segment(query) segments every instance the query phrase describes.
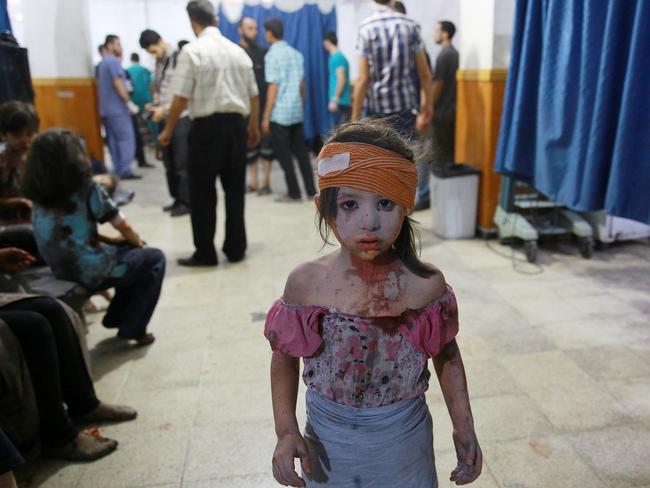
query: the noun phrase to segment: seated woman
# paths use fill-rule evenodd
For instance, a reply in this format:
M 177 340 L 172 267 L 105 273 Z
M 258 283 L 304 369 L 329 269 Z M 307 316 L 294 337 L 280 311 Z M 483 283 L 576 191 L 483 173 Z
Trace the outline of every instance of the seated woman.
M 41 254 L 57 278 L 76 282 L 95 292 L 115 287 L 115 295 L 103 320 L 103 325 L 108 328 L 118 328 L 118 337 L 135 340 L 138 347 L 154 343 L 155 337 L 146 330 L 158 301 L 165 270 L 165 256 L 160 250 L 147 247 L 100 185 L 94 182 L 90 175 L 90 163 L 77 136 L 67 130 L 53 129 L 36 136 L 28 156 L 23 185 L 24 194 L 34 202 L 32 216 L 36 240 Z M 97 224 L 108 222 L 122 235 L 116 238 L 98 234 Z
M 33 254 L 37 253 L 36 247 L 30 222 L 32 202 L 23 196 L 20 184 L 24 169 L 26 158 L 32 141 L 38 130 L 40 121 L 32 105 L 17 100 L 0 105 L 0 137 L 5 143 L 5 148 L 0 153 L 0 245 L 19 247 Z
M 88 461 L 100 458 L 114 451 L 117 446 L 117 441 L 78 431 L 70 418 L 81 424 L 100 422 L 116 422 L 136 419 L 137 412 L 129 407 L 111 405 L 100 401 L 96 395 L 73 324 L 62 305 L 52 298 L 26 295 L 12 295 L 0 294 L 0 318 L 9 328 L 19 343 L 30 374 L 40 421 L 40 435 L 43 454 L 49 457 L 74 461 Z M 31 265 L 36 259 L 25 251 L 15 248 L 0 249 L 0 271 L 14 273 Z

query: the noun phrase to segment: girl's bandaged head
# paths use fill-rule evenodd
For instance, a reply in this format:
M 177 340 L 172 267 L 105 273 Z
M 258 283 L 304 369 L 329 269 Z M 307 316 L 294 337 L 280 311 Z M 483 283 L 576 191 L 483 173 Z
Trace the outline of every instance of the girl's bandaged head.
M 336 187 L 345 187 L 379 194 L 412 211 L 414 207 L 415 196 L 417 188 L 417 171 L 416 166 L 413 162 L 397 153 L 371 144 L 351 142 L 338 143 L 333 141 L 323 147 L 318 157 L 318 182 L 320 190 Z

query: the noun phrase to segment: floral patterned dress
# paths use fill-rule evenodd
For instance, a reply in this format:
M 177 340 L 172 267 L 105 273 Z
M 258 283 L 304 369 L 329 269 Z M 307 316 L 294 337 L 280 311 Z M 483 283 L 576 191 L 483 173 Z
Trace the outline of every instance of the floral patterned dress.
M 341 312 L 334 308 L 312 305 L 292 305 L 278 299 L 268 313 L 264 334 L 270 342 L 272 349 L 294 357 L 302 357 L 304 362 L 303 379 L 307 387 L 315 390 L 331 401 L 351 407 L 362 408 L 379 407 L 422 395 L 427 389 L 430 373 L 427 367 L 428 359 L 438 354 L 445 345 L 453 340 L 458 331 L 458 315 L 456 299 L 450 285 L 443 296 L 419 310 L 408 310 L 396 317 L 361 317 Z

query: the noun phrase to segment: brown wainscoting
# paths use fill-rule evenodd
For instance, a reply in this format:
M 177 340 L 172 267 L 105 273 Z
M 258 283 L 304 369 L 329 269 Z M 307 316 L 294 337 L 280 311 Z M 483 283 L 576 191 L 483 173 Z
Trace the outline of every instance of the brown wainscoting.
M 35 105 L 41 121 L 41 130 L 56 127 L 66 128 L 75 131 L 85 139 L 90 156 L 94 159 L 103 161 L 103 141 L 101 137 L 98 98 L 96 82 L 94 78 L 34 78 L 33 83 L 35 94 Z
M 499 196 L 500 178 L 493 169 L 500 123 L 507 71 L 503 69 L 490 69 L 486 70 L 458 70 L 457 75 L 457 94 L 455 156 L 457 162 L 468 163 L 482 170 L 479 195 L 478 226 L 483 231 L 490 231 L 495 229 L 493 217 Z

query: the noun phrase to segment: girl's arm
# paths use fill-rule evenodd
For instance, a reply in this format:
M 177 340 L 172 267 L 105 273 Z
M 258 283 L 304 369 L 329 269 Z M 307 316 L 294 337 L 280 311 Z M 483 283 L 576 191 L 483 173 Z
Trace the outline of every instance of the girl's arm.
M 123 235 L 117 236 L 116 237 L 99 234 L 99 238 L 100 242 L 108 244 L 117 245 L 125 244 L 128 242 Z
M 274 351 L 271 362 L 271 376 L 272 398 L 275 427 L 278 440 L 273 457 L 273 473 L 276 480 L 283 485 L 288 485 L 294 487 L 305 487 L 305 481 L 299 477 L 294 468 L 294 458 L 300 458 L 302 467 L 305 473 L 311 474 L 311 466 L 307 446 L 300 432 L 295 414 L 299 376 L 299 359 Z
M 121 211 L 117 215 L 110 220 L 111 225 L 122 234 L 122 235 L 131 246 L 136 247 L 143 247 L 144 243 L 139 236 L 133 229 L 126 220 Z
M 453 340 L 445 346 L 439 354 L 433 357 L 433 362 L 440 385 L 451 419 L 453 427 L 453 438 L 457 455 L 458 463 L 451 475 L 450 480 L 459 485 L 471 483 L 480 475 L 482 467 L 482 453 L 475 434 L 474 425 L 469 399 L 465 372 L 460 352 L 457 343 Z

